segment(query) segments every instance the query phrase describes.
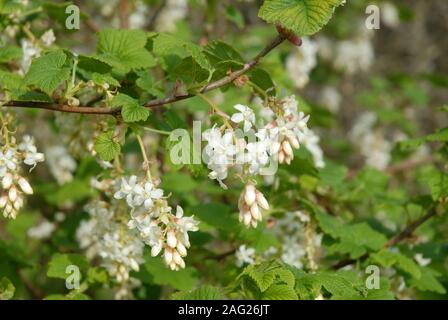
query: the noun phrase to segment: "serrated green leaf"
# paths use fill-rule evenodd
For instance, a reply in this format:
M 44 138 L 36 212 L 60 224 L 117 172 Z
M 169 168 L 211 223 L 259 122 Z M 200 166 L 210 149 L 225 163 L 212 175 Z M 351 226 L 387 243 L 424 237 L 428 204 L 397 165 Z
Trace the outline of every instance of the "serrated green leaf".
M 87 270 L 89 264 L 88 263 L 85 256 L 80 254 L 63 254 L 56 253 L 52 257 L 49 263 L 49 267 L 47 272 L 47 276 L 53 278 L 66 279 L 70 272 L 67 272 L 67 267 L 73 265 L 79 268 L 80 272 L 81 271 Z
M 22 49 L 18 47 L 12 46 L 6 46 L 0 48 L 0 63 L 6 63 L 15 61 L 21 59 L 22 55 Z
M 117 80 L 109 74 L 103 74 L 95 72 L 92 75 L 92 81 L 96 84 L 100 86 L 102 86 L 106 84 L 117 87 L 120 87 L 120 84 L 118 80 Z
M 340 5 L 341 0 L 265 0 L 265 1 L 259 11 L 259 17 L 270 23 L 282 25 L 284 27 L 293 31 L 301 36 L 312 35 L 321 29 L 331 18 L 336 7 Z
M 418 290 L 435 292 L 441 294 L 445 294 L 446 290 L 443 286 L 438 280 L 437 278 L 441 276 L 441 274 L 435 270 L 431 268 L 427 267 L 420 267 L 421 277 L 417 279 L 418 278 L 413 278 L 409 280 L 409 285 L 418 289 Z
M 164 56 L 164 55 L 179 54 L 183 58 L 190 55 L 200 67 L 206 70 L 211 71 L 212 69 L 211 65 L 201 47 L 193 43 L 189 42 L 179 39 L 172 35 L 166 34 L 159 34 L 154 40 L 154 53 Z
M 221 300 L 223 296 L 220 289 L 215 287 L 209 286 L 204 286 L 197 289 L 189 291 L 182 291 L 174 293 L 171 297 L 172 300 Z
M 99 135 L 96 139 L 94 146 L 95 151 L 96 151 L 101 159 L 105 161 L 109 161 L 113 159 L 120 153 L 121 147 L 119 143 L 114 140 L 114 131 L 109 131 Z
M 36 59 L 33 61 L 29 70 L 25 77 L 25 80 L 28 85 L 33 85 L 49 95 L 51 95 L 55 89 L 70 77 L 70 68 L 64 66 L 66 62 L 67 58 L 66 54 L 61 50 L 57 50 L 49 53 Z
M 148 109 L 140 105 L 137 100 L 127 95 L 121 93 L 114 97 L 110 104 L 111 106 L 116 107 L 121 107 L 121 113 L 124 121 L 129 122 L 146 121 L 150 113 Z
M 96 57 L 99 60 L 106 63 L 122 72 L 126 73 L 133 69 L 146 68 L 153 67 L 156 63 L 155 59 L 145 47 L 147 42 L 147 36 L 143 31 L 137 30 L 125 30 L 107 29 L 100 32 L 97 48 L 98 53 Z
M 280 284 L 276 284 L 271 286 L 262 294 L 262 300 L 296 300 L 299 298 L 298 297 L 293 287 L 286 285 Z
M 413 260 L 409 258 L 398 252 L 393 252 L 387 249 L 383 249 L 378 252 L 374 253 L 370 256 L 374 261 L 387 268 L 396 265 L 400 269 L 408 273 L 415 278 L 420 278 L 421 274 L 419 267 Z
M 145 256 L 145 261 L 144 266 L 147 272 L 151 274 L 153 283 L 160 285 L 169 285 L 174 288 L 180 290 L 191 290 L 196 284 L 198 282 L 196 269 L 189 267 L 182 269 L 178 271 L 173 271 L 166 267 L 160 258 L 156 258 Z

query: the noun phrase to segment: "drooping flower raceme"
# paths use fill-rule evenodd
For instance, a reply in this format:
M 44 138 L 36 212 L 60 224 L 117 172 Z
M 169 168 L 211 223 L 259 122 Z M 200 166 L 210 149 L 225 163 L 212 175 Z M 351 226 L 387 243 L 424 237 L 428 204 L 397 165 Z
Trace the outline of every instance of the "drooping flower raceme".
M 258 222 L 262 220 L 262 210 L 269 210 L 269 205 L 262 193 L 256 189 L 254 180 L 257 175 L 273 174 L 270 167 L 271 161 L 276 161 L 281 164 L 290 164 L 294 158 L 294 149 L 298 149 L 302 144 L 309 150 L 313 157 L 316 167 L 324 167 L 323 153 L 319 145 L 319 138 L 308 126 L 309 116 L 298 110 L 298 103 L 293 95 L 279 100 L 275 99 L 269 101 L 266 108 L 261 113 L 268 119 L 268 123 L 258 128 L 254 111 L 249 107 L 239 104 L 235 106 L 236 112 L 229 118 L 235 125 L 218 128 L 216 125 L 202 133 L 206 144 L 204 151 L 204 159 L 210 171 L 209 177 L 219 182 L 222 187 L 226 188 L 224 181 L 229 175 L 230 170 L 234 169 L 235 173 L 245 181 L 245 186 L 240 196 L 238 204 L 240 212 L 240 221 L 247 226 L 256 227 Z M 237 127 L 242 126 L 242 130 Z
M 30 184 L 26 178 L 21 175 L 21 164 L 25 164 L 33 169 L 38 162 L 44 161 L 44 155 L 38 152 L 32 137 L 28 136 L 24 136 L 22 142 L 17 145 L 15 137 L 11 135 L 7 129 L 5 124 L 3 124 L 3 130 L 2 143 L 0 147 L 0 174 L 2 194 L 0 198 L 0 209 L 2 209 L 4 217 L 15 219 L 19 210 L 24 206 L 24 194 L 33 194 L 33 190 Z
M 198 222 L 192 217 L 184 217 L 183 209 L 178 205 L 175 214 L 163 194 L 163 190 L 156 187 L 152 180 L 146 179 L 139 181 L 136 176 L 132 176 L 128 179 L 122 178 L 120 188 L 114 195 L 116 200 L 126 199 L 126 202 L 131 209 L 131 217 L 128 223 L 128 228 L 137 230 L 140 238 L 143 242 L 151 247 L 151 252 L 152 256 L 157 256 L 163 251 L 164 262 L 173 270 L 178 270 L 185 267 L 185 263 L 183 258 L 187 255 L 187 250 L 190 246 L 188 233 L 194 231 L 198 231 Z

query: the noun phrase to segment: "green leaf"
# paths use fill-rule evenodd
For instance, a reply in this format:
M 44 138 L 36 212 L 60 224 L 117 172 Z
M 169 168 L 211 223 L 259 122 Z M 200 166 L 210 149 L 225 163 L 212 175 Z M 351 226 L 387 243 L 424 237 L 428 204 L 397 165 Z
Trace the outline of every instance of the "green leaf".
M 126 73 L 133 69 L 145 68 L 149 68 L 156 65 L 156 61 L 149 51 L 145 48 L 147 41 L 147 36 L 144 31 L 136 30 L 125 30 L 107 29 L 101 31 L 99 34 L 99 39 L 97 47 L 97 58 L 122 72 Z
M 152 282 L 159 285 L 169 285 L 174 288 L 180 290 L 191 290 L 196 284 L 198 282 L 196 269 L 189 267 L 182 269 L 178 271 L 172 271 L 164 264 L 160 258 L 155 258 L 146 256 L 144 266 L 147 272 L 152 275 Z
M 114 97 L 110 104 L 111 106 L 116 107 L 121 107 L 121 113 L 124 121 L 129 122 L 146 121 L 150 113 L 148 109 L 140 105 L 137 100 L 127 95 L 121 93 Z
M 293 288 L 294 284 L 293 274 L 282 265 L 275 261 L 268 262 L 256 265 L 250 265 L 245 268 L 239 277 L 248 277 L 255 282 L 261 293 L 265 292 L 268 288 L 276 282 L 275 284 L 284 285 Z
M 51 95 L 55 89 L 70 77 L 70 67 L 64 67 L 67 59 L 66 54 L 61 50 L 57 50 L 49 53 L 36 59 L 33 61 L 29 70 L 25 77 L 25 80 L 28 85 L 33 85 L 49 95 Z
M 22 91 L 26 89 L 26 87 L 23 79 L 18 75 L 13 73 L 0 70 L 0 87 L 6 90 L 20 90 Z
M 277 284 L 270 286 L 262 295 L 262 300 L 296 300 L 299 298 L 298 297 L 293 287 L 287 285 L 281 284 Z
M 49 277 L 63 279 L 65 280 L 70 273 L 67 271 L 67 267 L 73 265 L 78 267 L 80 271 L 87 270 L 89 264 L 88 263 L 85 256 L 80 254 L 63 254 L 56 253 L 52 257 L 49 263 L 49 267 L 47 272 L 47 276 Z
M 233 6 L 228 6 L 225 11 L 227 19 L 232 22 L 241 29 L 244 28 L 244 18 L 240 11 L 236 8 Z
M 189 291 L 182 291 L 174 293 L 171 297 L 172 300 L 221 300 L 223 297 L 220 289 L 216 287 L 208 286 L 204 286 L 197 289 Z
M 265 0 L 265 1 L 259 11 L 259 17 L 270 23 L 279 24 L 301 36 L 312 35 L 321 29 L 324 25 L 328 23 L 332 16 L 335 8 L 340 5 L 341 0 Z
M 100 86 L 102 86 L 105 84 L 112 85 L 110 86 L 120 87 L 120 83 L 113 77 L 109 74 L 103 74 L 95 72 L 92 75 L 92 81 L 96 84 Z
M 203 48 L 193 43 L 189 42 L 179 39 L 172 35 L 166 34 L 159 34 L 154 40 L 154 53 L 162 56 L 176 54 L 182 57 L 182 58 L 190 55 L 200 67 L 211 72 L 212 68 L 203 50 Z
M 442 275 L 434 269 L 427 267 L 420 267 L 421 277 L 418 279 L 414 278 L 410 279 L 409 284 L 413 287 L 417 288 L 418 290 L 435 292 L 441 294 L 445 294 L 446 291 L 442 284 L 438 281 L 437 277 L 439 277 Z
M 6 63 L 16 61 L 21 59 L 22 55 L 22 49 L 18 47 L 14 46 L 8 46 L 0 48 L 0 63 Z
M 400 269 L 408 273 L 415 278 L 420 278 L 421 274 L 419 267 L 413 260 L 407 257 L 400 253 L 391 251 L 386 249 L 383 249 L 378 252 L 371 255 L 371 257 L 374 261 L 387 268 L 396 265 Z
M 8 278 L 4 277 L 2 277 L 0 281 L 0 300 L 8 300 L 12 298 L 13 298 L 15 292 L 15 288 L 14 286 Z
M 101 134 L 97 137 L 94 146 L 95 151 L 98 153 L 100 158 L 105 161 L 109 161 L 113 159 L 120 153 L 121 147 L 119 143 L 114 140 L 114 131 L 109 131 Z

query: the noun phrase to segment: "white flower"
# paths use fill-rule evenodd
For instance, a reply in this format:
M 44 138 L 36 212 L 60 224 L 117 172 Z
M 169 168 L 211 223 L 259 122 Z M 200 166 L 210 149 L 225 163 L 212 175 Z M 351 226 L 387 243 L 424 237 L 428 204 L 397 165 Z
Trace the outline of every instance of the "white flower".
M 62 185 L 69 182 L 73 180 L 73 174 L 77 168 L 77 164 L 75 160 L 69 153 L 65 146 L 61 145 L 54 145 L 56 146 L 51 146 L 46 149 L 47 160 L 47 164 L 49 168 L 51 173 L 58 183 L 58 184 Z
M 55 225 L 47 220 L 43 220 L 40 224 L 29 229 L 28 228 L 27 235 L 31 238 L 37 239 L 39 240 L 49 238 L 54 231 L 56 227 Z
M 187 14 L 188 10 L 188 5 L 187 0 L 166 0 L 164 7 L 160 13 L 156 20 L 156 24 L 155 29 L 160 32 L 172 32 L 176 30 L 176 25 L 177 21 L 184 19 Z
M 50 47 L 56 40 L 56 38 L 52 29 L 48 29 L 41 37 L 41 40 L 43 44 L 47 47 Z
M 231 116 L 231 120 L 236 123 L 241 123 L 242 121 L 244 125 L 243 128 L 244 132 L 246 132 L 250 130 L 255 122 L 255 115 L 252 109 L 246 106 L 239 104 L 238 104 L 233 107 L 237 110 L 241 112 L 235 113 Z
M 424 258 L 423 254 L 419 253 L 418 253 L 414 255 L 414 258 L 420 266 L 426 266 L 431 263 L 431 258 Z
M 389 2 L 383 2 L 385 3 L 381 3 L 380 9 L 382 21 L 384 22 L 386 26 L 393 28 L 397 27 L 400 23 L 400 20 L 399 13 L 395 5 Z
M 287 57 L 286 62 L 286 68 L 290 77 L 293 81 L 295 86 L 299 88 L 303 88 L 309 81 L 309 75 L 312 70 L 317 64 L 317 44 L 311 40 L 307 38 L 303 38 L 301 46 L 296 48 L 296 51 Z
M 30 41 L 26 39 L 22 39 L 21 42 L 23 54 L 22 56 L 21 69 L 21 73 L 24 74 L 28 71 L 30 66 L 31 66 L 32 59 L 39 57 L 40 55 L 41 50 Z
M 241 267 L 245 264 L 254 264 L 255 262 L 255 250 L 254 248 L 246 247 L 246 245 L 240 245 L 235 254 L 236 258 L 236 266 Z

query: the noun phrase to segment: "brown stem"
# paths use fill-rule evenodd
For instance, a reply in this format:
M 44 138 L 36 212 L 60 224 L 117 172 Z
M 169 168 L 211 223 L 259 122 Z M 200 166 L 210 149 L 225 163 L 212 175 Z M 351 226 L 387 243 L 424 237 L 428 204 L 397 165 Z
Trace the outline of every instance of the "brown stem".
M 128 0 L 120 0 L 119 2 L 119 6 L 118 8 L 119 12 L 120 28 L 124 29 L 128 29 L 129 27 L 129 5 Z
M 405 229 L 395 236 L 390 239 L 385 245 L 384 248 L 388 248 L 394 246 L 400 242 L 410 237 L 418 227 L 435 215 L 436 215 L 436 209 L 432 208 L 430 211 L 415 221 L 409 224 Z M 333 269 L 340 269 L 344 267 L 355 263 L 358 261 L 365 261 L 369 256 L 369 252 L 356 259 L 347 259 L 343 260 L 332 266 Z
M 40 102 L 9 101 L 2 107 L 31 108 L 43 109 L 61 112 L 103 115 L 118 115 L 121 111 L 121 107 L 110 108 L 96 107 L 88 107 L 84 106 L 78 107 L 74 107 L 62 104 L 52 104 Z M 261 60 L 265 56 L 271 51 L 282 43 L 285 39 L 282 35 L 278 35 L 275 39 L 264 48 L 255 58 L 244 65 L 242 69 L 235 71 L 224 77 L 208 84 L 198 90 L 199 93 L 203 93 L 217 89 L 231 83 L 236 79 L 256 66 Z M 195 96 L 195 94 L 189 93 L 187 94 L 173 95 L 160 99 L 156 99 L 148 102 L 144 107 L 152 108 L 172 103 L 190 98 Z

